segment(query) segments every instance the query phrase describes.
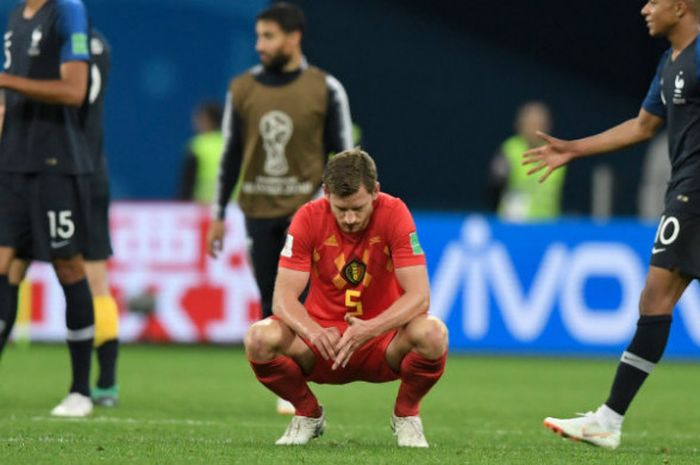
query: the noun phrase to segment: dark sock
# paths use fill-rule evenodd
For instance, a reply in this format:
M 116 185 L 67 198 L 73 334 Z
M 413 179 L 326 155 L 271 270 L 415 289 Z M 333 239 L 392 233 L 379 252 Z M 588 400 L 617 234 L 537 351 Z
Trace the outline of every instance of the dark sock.
M 115 378 L 116 364 L 118 349 L 118 340 L 111 340 L 104 343 L 96 349 L 100 370 L 99 377 L 97 383 L 97 388 L 106 389 L 115 386 L 116 382 Z
M 94 314 L 92 298 L 87 280 L 84 279 L 73 284 L 67 285 L 62 285 L 66 301 L 67 341 L 71 357 L 72 373 L 72 384 L 69 392 L 76 392 L 86 396 L 90 395 L 89 383 L 91 359 L 94 336 Z
M 623 354 L 614 379 L 609 398 L 605 403 L 608 407 L 621 415 L 625 414 L 634 397 L 649 374 L 662 357 L 668 339 L 672 319 L 670 315 L 663 315 L 659 316 L 641 316 L 638 321 L 636 333 L 631 343 Z

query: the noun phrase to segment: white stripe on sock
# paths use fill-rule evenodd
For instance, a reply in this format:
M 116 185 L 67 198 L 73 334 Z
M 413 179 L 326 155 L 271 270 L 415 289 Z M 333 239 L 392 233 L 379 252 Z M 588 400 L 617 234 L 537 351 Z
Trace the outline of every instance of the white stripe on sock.
M 4 320 L 0 320 L 0 332 L 4 331 L 4 330 L 6 326 L 6 322 Z
M 655 363 L 651 362 L 640 357 L 628 351 L 624 351 L 620 360 L 622 362 L 638 369 L 649 374 L 651 373 L 655 366 Z
M 69 341 L 76 341 L 76 342 L 88 340 L 94 338 L 95 330 L 94 325 L 88 327 L 80 329 L 74 330 L 68 329 L 67 331 L 66 340 Z

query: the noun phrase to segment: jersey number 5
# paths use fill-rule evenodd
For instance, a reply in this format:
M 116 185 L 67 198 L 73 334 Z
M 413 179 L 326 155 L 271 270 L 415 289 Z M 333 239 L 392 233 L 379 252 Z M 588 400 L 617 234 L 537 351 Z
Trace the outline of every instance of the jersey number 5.
M 361 300 L 361 291 L 353 290 L 346 290 L 345 299 L 345 305 L 347 308 L 347 315 L 352 316 L 359 316 L 363 315 L 363 306 Z

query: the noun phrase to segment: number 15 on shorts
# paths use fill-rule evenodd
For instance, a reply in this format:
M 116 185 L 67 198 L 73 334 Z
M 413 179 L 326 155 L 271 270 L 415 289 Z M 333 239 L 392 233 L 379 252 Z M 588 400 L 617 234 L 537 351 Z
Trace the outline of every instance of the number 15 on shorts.
M 75 234 L 75 225 L 72 216 L 72 212 L 69 210 L 64 210 L 60 211 L 47 211 L 47 214 L 49 222 L 49 231 L 51 239 L 62 239 L 64 240 L 69 239 Z

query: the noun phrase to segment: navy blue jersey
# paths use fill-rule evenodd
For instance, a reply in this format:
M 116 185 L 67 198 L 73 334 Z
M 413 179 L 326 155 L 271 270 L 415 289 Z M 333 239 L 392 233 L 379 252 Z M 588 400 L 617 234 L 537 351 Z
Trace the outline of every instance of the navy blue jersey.
M 87 104 L 79 108 L 40 102 L 6 89 L 6 109 L 3 127 L 3 136 L 0 142 L 0 171 L 26 173 L 84 174 L 93 172 L 93 165 L 84 131 Z M 63 63 L 75 61 L 90 61 L 88 44 L 89 34 L 87 15 L 82 0 L 50 0 L 29 19 L 23 17 L 25 3 L 21 2 L 11 14 L 4 37 L 5 62 L 4 67 L 6 73 L 36 80 L 60 80 L 60 68 Z
M 672 172 L 665 200 L 666 209 L 685 211 L 700 214 L 700 43 L 697 39 L 673 59 L 670 49 L 663 54 L 655 76 L 642 107 L 647 111 L 666 120 L 669 136 L 669 150 Z
M 88 96 L 88 111 L 85 123 L 85 130 L 88 146 L 91 152 L 96 177 L 106 178 L 106 161 L 103 140 L 104 135 L 103 126 L 104 97 L 109 76 L 111 60 L 111 52 L 109 44 L 105 38 L 99 31 L 92 28 L 90 42 L 91 64 L 90 88 Z

